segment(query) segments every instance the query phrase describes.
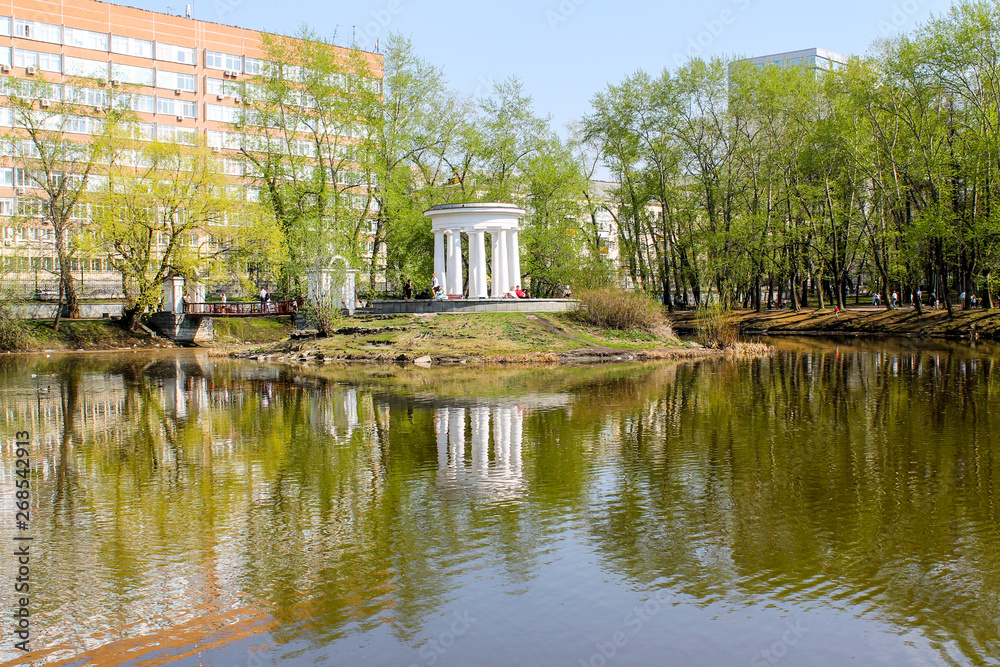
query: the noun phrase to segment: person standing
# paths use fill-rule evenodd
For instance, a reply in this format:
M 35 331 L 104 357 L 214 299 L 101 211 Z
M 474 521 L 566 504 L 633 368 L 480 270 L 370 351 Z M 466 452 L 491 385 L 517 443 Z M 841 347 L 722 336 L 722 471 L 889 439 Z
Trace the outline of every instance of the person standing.
M 403 291 L 404 299 L 407 300 L 411 299 L 413 290 L 412 283 L 411 279 L 407 279 L 404 285 Z
M 893 309 L 898 309 L 898 295 L 896 291 L 893 291 L 891 295 L 891 304 Z
M 269 294 L 266 288 L 262 286 L 260 292 L 259 296 L 260 300 L 260 309 L 262 313 L 266 312 L 267 302 L 269 298 Z

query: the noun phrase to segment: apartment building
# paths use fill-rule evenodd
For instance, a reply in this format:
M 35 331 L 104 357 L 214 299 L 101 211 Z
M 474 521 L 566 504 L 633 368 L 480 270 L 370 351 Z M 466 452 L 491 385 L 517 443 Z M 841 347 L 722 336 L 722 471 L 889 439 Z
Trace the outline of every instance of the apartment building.
M 91 0 L 9 0 L 0 5 L 0 132 L 7 132 L 14 122 L 11 108 L 3 108 L 11 78 L 44 79 L 53 85 L 53 96 L 70 105 L 126 105 L 138 115 L 143 138 L 192 143 L 203 140 L 223 154 L 222 167 L 231 178 L 235 195 L 253 201 L 258 193 L 251 180 L 244 180 L 244 168 L 236 156 L 224 157 L 234 147 L 228 124 L 237 119 L 239 84 L 268 67 L 261 34 L 257 31 Z M 56 276 L 52 229 L 43 223 L 13 224 L 19 198 L 32 184 L 9 156 L 0 166 L 0 279 L 30 285 L 37 296 L 50 293 Z M 78 257 L 71 268 L 85 283 L 115 279 L 105 258 Z M 365 53 L 372 75 L 370 85 L 381 89 L 381 61 L 378 55 Z M 82 117 L 81 122 L 65 125 L 65 131 L 80 134 L 82 142 L 93 129 Z M 107 296 L 111 294 L 89 293 L 84 288 L 84 296 Z M 79 83 L 84 77 L 94 85 Z

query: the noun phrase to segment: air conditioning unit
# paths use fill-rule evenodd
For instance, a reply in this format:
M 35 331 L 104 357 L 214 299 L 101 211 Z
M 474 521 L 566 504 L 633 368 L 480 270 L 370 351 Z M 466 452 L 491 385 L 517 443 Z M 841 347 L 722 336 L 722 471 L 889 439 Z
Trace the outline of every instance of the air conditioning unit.
M 234 103 L 237 104 L 241 104 L 242 102 L 242 98 L 238 96 L 234 96 Z
M 110 86 L 113 87 L 118 87 L 121 85 L 121 81 L 117 79 L 111 79 L 110 82 Z
M 230 70 L 226 70 L 223 72 L 223 76 L 226 77 L 232 76 L 231 75 L 232 72 Z
M 5 64 L 0 64 L 0 73 L 9 73 L 11 69 L 9 65 Z
M 217 96 L 217 100 L 224 100 L 226 96 L 222 94 L 218 94 Z
M 175 95 L 181 95 L 182 91 L 181 89 L 175 89 Z
M 177 122 L 178 120 L 179 122 L 184 120 L 184 116 L 182 115 L 177 115 L 176 118 Z
M 25 188 L 23 187 L 16 187 L 14 191 L 15 191 L 15 194 L 20 196 L 25 194 Z
M 234 70 L 234 71 L 231 72 L 231 77 L 234 79 L 238 78 L 239 72 Z
M 41 99 L 39 102 L 40 107 L 43 108 L 48 108 L 51 104 L 50 100 L 46 99 Z
M 37 68 L 34 66 L 30 66 L 26 67 L 26 74 L 29 75 L 33 75 L 37 74 Z

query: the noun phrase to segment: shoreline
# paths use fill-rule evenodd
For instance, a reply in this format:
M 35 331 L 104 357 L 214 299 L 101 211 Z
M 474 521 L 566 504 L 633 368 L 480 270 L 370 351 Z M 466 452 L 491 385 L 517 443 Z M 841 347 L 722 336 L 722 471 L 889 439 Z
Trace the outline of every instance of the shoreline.
M 721 352 L 687 343 L 662 340 L 612 338 L 607 332 L 581 325 L 567 317 L 514 314 L 482 315 L 365 316 L 346 319 L 335 335 L 321 339 L 293 334 L 291 326 L 272 326 L 229 331 L 211 345 L 186 346 L 140 332 L 126 332 L 109 322 L 93 320 L 63 320 L 59 338 L 35 340 L 31 350 L 4 351 L 8 354 L 61 354 L 201 349 L 215 356 L 248 359 L 263 357 L 278 361 L 298 361 L 300 357 L 327 363 L 400 363 L 428 356 L 434 365 L 475 364 L 576 364 L 663 360 L 713 356 Z M 1000 340 L 1000 309 L 958 311 L 950 318 L 945 310 L 918 313 L 908 308 L 892 311 L 864 306 L 849 308 L 837 315 L 830 309 L 735 311 L 732 316 L 743 337 L 838 336 L 855 338 L 964 339 Z M 675 333 L 687 337 L 697 333 L 697 311 L 684 311 L 668 316 Z M 51 322 L 35 322 L 34 331 L 51 332 Z
M 789 309 L 756 311 L 750 310 L 733 311 L 732 316 L 742 335 L 755 336 L 837 336 L 882 338 L 886 337 L 954 339 L 973 338 L 988 340 L 1000 340 L 1000 310 L 973 309 L 966 311 L 956 310 L 954 316 L 949 316 L 946 310 L 918 312 L 908 307 L 891 311 L 869 306 L 851 306 L 836 315 L 832 309 L 807 308 L 797 312 Z M 676 332 L 688 335 L 697 332 L 696 311 L 685 311 L 670 316 Z

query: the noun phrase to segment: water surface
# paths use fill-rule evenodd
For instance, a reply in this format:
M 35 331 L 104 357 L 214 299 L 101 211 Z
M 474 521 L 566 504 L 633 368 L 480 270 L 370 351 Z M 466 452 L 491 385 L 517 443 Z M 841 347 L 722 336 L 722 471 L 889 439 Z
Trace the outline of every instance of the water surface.
M 13 538 L 14 431 L 31 430 L 34 447 L 32 653 L 21 657 L 5 627 L 0 652 L 3 664 L 256 665 L 370 664 L 377 665 L 556 664 L 577 665 L 1000 665 L 1000 455 L 1000 357 L 992 346 L 796 339 L 775 341 L 781 350 L 769 359 L 607 367 L 504 369 L 325 368 L 304 375 L 288 368 L 236 362 L 192 353 L 11 357 L 0 363 L 1 488 L 4 517 L 0 541 Z M 12 609 L 14 556 L 0 556 L 5 608 Z

